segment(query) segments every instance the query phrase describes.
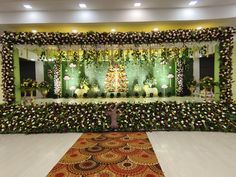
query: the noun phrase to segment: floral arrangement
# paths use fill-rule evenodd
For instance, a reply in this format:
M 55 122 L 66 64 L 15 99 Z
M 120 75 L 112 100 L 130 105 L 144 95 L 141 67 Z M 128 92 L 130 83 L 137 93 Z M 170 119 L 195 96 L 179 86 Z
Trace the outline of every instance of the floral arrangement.
M 21 89 L 24 91 L 31 91 L 36 89 L 37 87 L 37 82 L 29 78 L 25 80 L 24 79 L 21 85 Z
M 38 88 L 41 93 L 42 94 L 45 99 L 50 89 L 50 84 L 46 81 L 42 81 L 39 85 L 38 83 Z
M 236 132 L 236 105 L 212 102 L 198 103 L 157 102 L 151 103 L 141 103 L 137 104 L 133 103 L 120 103 L 118 108 L 123 114 L 119 116 L 117 130 L 122 131 L 141 131 L 164 130 L 172 131 L 176 130 L 183 131 L 215 131 Z M 5 104 L 0 105 L 0 133 L 43 133 L 66 132 L 78 132 L 101 131 L 107 131 L 111 130 L 111 122 L 110 117 L 105 114 L 109 107 L 109 104 L 97 104 L 93 103 L 85 104 L 63 104 L 51 103 L 53 104 L 37 105 L 27 105 L 29 106 L 12 104 L 13 105 Z
M 211 88 L 215 86 L 216 84 L 217 86 L 217 83 L 213 81 L 215 80 L 211 77 L 207 76 L 208 77 L 204 77 L 200 82 L 200 86 L 201 86 L 205 89 L 213 89 Z
M 50 84 L 46 81 L 42 81 L 42 82 L 38 84 L 38 89 L 41 90 L 49 90 L 50 88 Z
M 209 28 L 198 30 L 172 30 L 152 32 L 125 32 L 109 33 L 105 32 L 101 33 L 96 32 L 80 33 L 48 33 L 44 32 L 40 33 L 20 32 L 21 33 L 11 32 L 4 32 L 0 37 L 0 43 L 3 44 L 2 49 L 2 67 L 4 100 L 8 103 L 13 103 L 15 100 L 15 96 L 13 54 L 13 45 L 22 45 L 26 44 L 33 45 L 82 45 L 80 46 L 89 45 L 93 46 L 100 45 L 121 45 L 132 44 L 136 46 L 143 44 L 151 45 L 152 44 L 175 43 L 198 42 L 216 41 L 219 42 L 220 58 L 220 81 L 219 85 L 221 93 L 220 97 L 223 102 L 232 102 L 232 58 L 231 58 L 233 46 L 233 38 L 236 31 L 233 27 L 221 27 L 217 28 Z M 177 93 L 181 92 L 182 87 L 181 86 Z M 179 82 L 178 77 L 177 78 L 177 82 Z

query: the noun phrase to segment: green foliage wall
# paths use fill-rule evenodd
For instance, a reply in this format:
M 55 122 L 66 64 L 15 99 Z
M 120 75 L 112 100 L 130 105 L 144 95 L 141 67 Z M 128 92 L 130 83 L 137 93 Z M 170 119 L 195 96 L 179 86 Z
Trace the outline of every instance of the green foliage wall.
M 66 93 L 67 95 L 72 96 L 70 89 L 71 86 L 79 87 L 80 80 L 83 75 L 87 77 L 89 81 L 90 87 L 97 81 L 101 92 L 104 92 L 105 84 L 104 84 L 107 71 L 109 67 L 109 62 L 104 62 L 101 64 L 95 65 L 97 64 L 81 64 L 77 63 L 75 68 L 69 68 L 70 63 L 63 60 L 62 65 L 62 78 L 66 76 L 70 76 L 70 80 L 66 81 L 62 79 L 62 92 L 64 97 Z M 148 75 L 152 75 L 156 79 L 157 83 L 156 86 L 159 92 L 163 92 L 161 85 L 165 84 L 170 86 L 170 82 L 166 75 L 171 74 L 175 75 L 175 64 L 173 61 L 165 65 L 161 65 L 159 61 L 153 63 L 136 64 L 132 62 L 127 63 L 126 68 L 126 72 L 129 82 L 129 93 L 133 94 L 134 85 L 136 81 L 143 89 L 143 83 Z M 173 96 L 175 93 L 175 80 L 174 77 L 171 81 L 172 87 L 168 87 L 165 93 L 171 92 Z
M 53 62 L 44 62 L 44 81 L 48 81 L 46 82 L 50 83 L 50 91 L 49 89 L 48 97 L 53 97 L 54 93 L 54 85 L 53 78 L 54 80 L 53 71 L 53 66 L 54 66 Z

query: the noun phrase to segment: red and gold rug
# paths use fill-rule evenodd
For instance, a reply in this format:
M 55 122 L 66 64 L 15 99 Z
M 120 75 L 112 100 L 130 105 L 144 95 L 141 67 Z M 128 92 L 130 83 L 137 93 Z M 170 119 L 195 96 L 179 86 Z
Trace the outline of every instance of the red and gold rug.
M 153 150 L 150 142 L 145 132 L 134 132 L 130 133 L 124 132 L 111 132 L 107 133 L 84 133 L 76 142 L 67 152 L 56 165 L 46 177 L 164 177 L 164 175 Z

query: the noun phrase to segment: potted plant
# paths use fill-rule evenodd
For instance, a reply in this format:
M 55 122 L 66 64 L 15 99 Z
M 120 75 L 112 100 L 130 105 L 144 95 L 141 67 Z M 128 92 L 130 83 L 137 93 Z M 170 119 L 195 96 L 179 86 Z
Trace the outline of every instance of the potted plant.
M 37 82 L 29 78 L 25 80 L 23 80 L 23 83 L 21 85 L 21 89 L 24 93 L 24 97 L 25 96 L 28 94 L 26 93 L 30 93 L 30 96 L 33 97 L 33 91 L 36 90 L 37 86 Z
M 211 77 L 207 76 L 205 77 L 200 81 L 200 85 L 204 90 L 208 91 L 212 91 L 213 87 L 218 84 L 216 83 L 218 82 L 214 82 L 214 79 Z
M 49 83 L 45 81 L 43 81 L 38 85 L 38 89 L 41 93 L 44 99 L 45 98 L 46 98 L 47 95 L 49 91 L 50 87 Z
M 203 92 L 205 99 L 210 98 L 214 97 L 213 96 L 213 90 L 212 92 L 214 85 L 215 87 L 218 83 L 213 81 L 215 80 L 211 77 L 207 76 L 208 77 L 204 77 L 200 82 L 200 86 L 203 88 Z

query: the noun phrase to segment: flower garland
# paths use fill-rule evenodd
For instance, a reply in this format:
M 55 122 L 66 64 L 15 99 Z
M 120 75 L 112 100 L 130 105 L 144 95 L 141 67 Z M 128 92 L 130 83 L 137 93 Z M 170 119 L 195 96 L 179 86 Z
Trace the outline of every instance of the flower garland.
M 2 83 L 3 97 L 5 102 L 10 103 L 14 103 L 15 99 L 15 91 L 14 76 L 14 72 L 13 55 L 13 45 L 11 44 L 6 44 L 8 45 L 3 45 L 2 50 Z
M 117 108 L 121 113 L 118 119 L 118 131 L 146 131 L 157 130 L 204 131 L 215 131 L 236 132 L 236 105 L 232 104 L 227 105 L 227 106 L 222 103 L 195 103 L 157 102 L 152 103 L 141 103 L 137 104 L 131 103 L 120 103 Z M 23 105 L 8 104 L 0 105 L 0 133 L 43 133 L 66 132 L 108 131 L 111 130 L 111 119 L 106 113 L 109 107 L 109 104 L 63 104 L 51 103 L 53 104 L 37 105 L 31 105 L 27 106 Z
M 125 32 L 109 33 L 105 32 L 101 33 L 96 32 L 80 33 L 48 33 L 44 32 L 40 33 L 23 32 L 18 33 L 12 32 L 5 32 L 0 37 L 0 42 L 3 46 L 2 50 L 3 70 L 2 68 L 3 80 L 3 89 L 5 102 L 10 103 L 14 102 L 15 98 L 14 91 L 13 52 L 13 45 L 40 45 L 38 46 L 47 45 L 79 45 L 83 46 L 88 45 L 94 46 L 99 45 L 121 45 L 132 44 L 138 46 L 144 44 L 149 45 L 153 44 L 174 43 L 204 42 L 217 41 L 220 43 L 220 90 L 221 92 L 220 97 L 222 102 L 232 102 L 232 60 L 231 58 L 233 46 L 233 35 L 236 31 L 233 27 L 220 27 L 218 28 L 209 28 L 198 30 L 172 30 L 152 32 Z
M 183 94 L 183 86 L 184 88 L 183 83 L 184 70 L 183 67 L 183 61 L 181 60 L 177 60 L 176 75 L 177 75 L 176 80 L 176 95 L 178 96 L 182 96 Z
M 54 68 L 54 93 L 59 97 L 61 97 L 62 90 L 61 87 L 62 83 L 61 85 L 61 63 L 57 60 L 56 59 L 54 66 L 53 70 Z

